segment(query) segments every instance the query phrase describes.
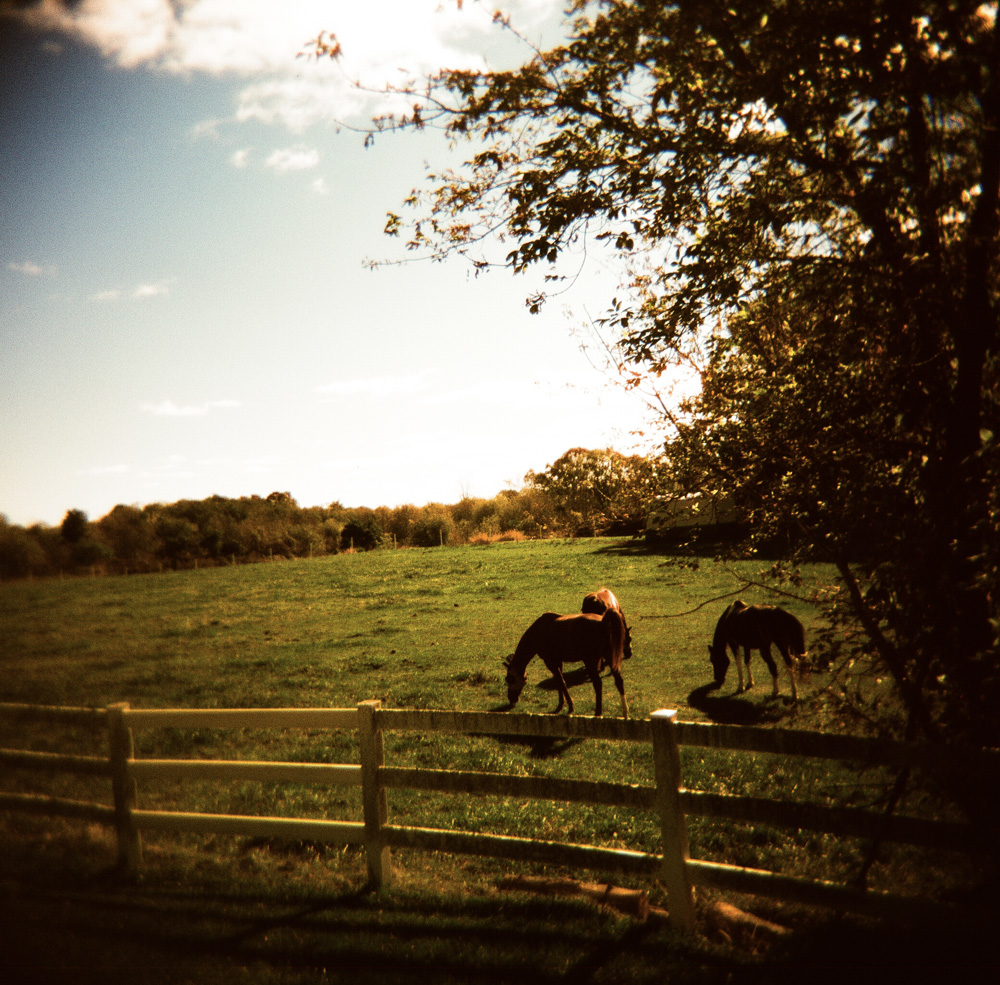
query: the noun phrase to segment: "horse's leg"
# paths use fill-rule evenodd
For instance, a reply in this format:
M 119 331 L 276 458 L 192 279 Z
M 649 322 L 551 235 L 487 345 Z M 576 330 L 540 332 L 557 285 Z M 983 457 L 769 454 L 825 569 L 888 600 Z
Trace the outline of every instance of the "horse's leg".
M 628 704 L 625 694 L 624 682 L 620 672 L 612 669 L 611 673 L 620 696 L 623 718 L 627 719 L 629 717 Z
M 556 688 L 558 696 L 558 703 L 553 713 L 553 714 L 557 714 L 562 710 L 564 703 L 564 695 L 563 690 L 557 678 L 554 677 L 557 686 Z
M 559 695 L 558 705 L 553 713 L 558 714 L 562 709 L 565 701 L 569 714 L 574 713 L 574 704 L 564 677 L 561 667 L 553 668 L 553 676 L 556 682 Z
M 761 655 L 765 662 L 772 677 L 773 688 L 772 693 L 772 697 L 778 697 L 778 669 L 772 656 L 770 644 L 765 643 L 761 648 Z
M 555 676 L 558 695 L 558 703 L 553 714 L 558 714 L 566 703 L 568 714 L 573 714 L 573 702 L 561 671 Z
M 595 715 L 599 717 L 602 715 L 602 696 L 603 684 L 598 666 L 593 668 L 587 667 L 595 692 Z
M 739 649 L 737 648 L 733 650 L 734 661 L 738 675 L 738 689 L 737 693 L 742 693 L 744 690 L 744 681 L 743 664 L 741 661 L 741 655 Z
M 747 690 L 752 689 L 754 685 L 751 663 L 751 649 L 748 646 L 744 648 L 743 660 L 745 665 L 747 682 L 746 687 Z M 742 677 L 741 679 L 741 690 L 742 688 Z
M 797 655 L 788 648 L 782 648 L 779 646 L 785 664 L 788 670 L 793 701 L 797 702 L 798 698 L 796 675 L 797 663 Z

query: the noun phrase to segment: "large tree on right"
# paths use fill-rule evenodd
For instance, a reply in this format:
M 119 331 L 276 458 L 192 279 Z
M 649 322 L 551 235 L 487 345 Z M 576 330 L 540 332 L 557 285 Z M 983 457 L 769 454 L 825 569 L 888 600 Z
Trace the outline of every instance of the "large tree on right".
M 675 359 L 702 360 L 702 394 L 670 419 L 668 451 L 674 469 L 690 486 L 733 490 L 750 511 L 755 530 L 794 556 L 830 559 L 840 569 L 845 592 L 836 616 L 894 681 L 905 728 L 934 739 L 1000 746 L 998 419 L 998 247 L 1000 243 L 1000 37 L 996 3 L 883 0 L 792 3 L 785 0 L 578 0 L 571 9 L 566 42 L 548 51 L 531 50 L 523 67 L 495 72 L 446 71 L 407 91 L 412 112 L 377 121 L 377 128 L 441 128 L 471 149 L 464 167 L 433 175 L 408 198 L 409 214 L 390 214 L 387 231 L 435 258 L 462 254 L 480 270 L 497 265 L 519 272 L 581 254 L 581 243 L 596 238 L 635 269 L 602 322 L 636 374 L 656 375 Z M 337 56 L 340 48 L 321 39 L 316 51 Z

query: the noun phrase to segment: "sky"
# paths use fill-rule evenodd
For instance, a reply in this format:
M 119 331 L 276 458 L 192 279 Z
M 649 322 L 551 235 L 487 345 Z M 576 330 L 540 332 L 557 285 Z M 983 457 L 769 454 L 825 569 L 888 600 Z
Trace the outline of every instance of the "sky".
M 634 433 L 650 420 L 643 398 L 613 386 L 592 353 L 581 351 L 581 325 L 604 310 L 618 281 L 614 271 L 594 262 L 563 295 L 532 316 L 523 301 L 541 283 L 500 270 L 476 278 L 463 261 L 419 262 L 382 228 L 428 169 L 454 160 L 440 132 L 380 135 L 368 149 L 357 129 L 389 105 L 356 89 L 448 67 L 497 67 L 513 64 L 524 51 L 491 19 L 492 6 L 435 0 L 0 0 L 0 511 L 11 524 L 58 524 L 70 508 L 97 519 L 117 505 L 288 492 L 303 506 L 450 503 L 521 487 L 527 471 L 541 471 L 572 447 L 644 450 Z M 543 47 L 558 42 L 562 0 L 499 0 L 521 32 Z M 297 57 L 322 30 L 334 32 L 344 52 L 340 63 Z

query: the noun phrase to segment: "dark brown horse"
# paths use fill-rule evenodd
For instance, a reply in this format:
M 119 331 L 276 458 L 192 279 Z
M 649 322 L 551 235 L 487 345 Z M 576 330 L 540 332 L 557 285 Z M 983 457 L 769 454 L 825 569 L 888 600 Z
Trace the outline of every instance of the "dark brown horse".
M 759 650 L 772 676 L 774 697 L 778 695 L 778 669 L 771 655 L 771 645 L 777 646 L 789 671 L 793 701 L 798 699 L 795 664 L 806 653 L 804 629 L 801 622 L 792 614 L 778 607 L 769 605 L 747 605 L 738 599 L 724 611 L 717 624 L 712 644 L 708 647 L 716 683 L 721 686 L 724 682 L 730 661 L 727 648 L 732 650 L 739 675 L 739 692 L 744 691 L 743 670 L 739 657 L 739 649 L 743 648 L 743 660 L 747 673 L 747 689 L 753 687 L 753 681 L 750 660 L 752 650 Z
M 625 635 L 623 647 L 623 653 L 625 660 L 632 657 L 631 632 L 620 605 L 615 595 L 608 589 L 603 587 L 597 591 L 589 593 L 584 596 L 581 612 L 601 615 L 609 609 L 615 609 L 621 614 L 625 627 Z
M 559 694 L 559 701 L 554 713 L 561 711 L 565 702 L 571 715 L 575 709 L 562 671 L 563 663 L 582 661 L 595 690 L 595 715 L 602 715 L 602 670 L 609 669 L 621 698 L 623 717 L 628 718 L 628 708 L 621 671 L 625 633 L 624 621 L 618 609 L 609 609 L 602 615 L 587 613 L 564 615 L 548 612 L 539 617 L 523 634 L 513 655 L 505 660 L 508 697 L 511 707 L 515 705 L 526 683 L 526 666 L 535 655 L 540 656 L 555 680 Z

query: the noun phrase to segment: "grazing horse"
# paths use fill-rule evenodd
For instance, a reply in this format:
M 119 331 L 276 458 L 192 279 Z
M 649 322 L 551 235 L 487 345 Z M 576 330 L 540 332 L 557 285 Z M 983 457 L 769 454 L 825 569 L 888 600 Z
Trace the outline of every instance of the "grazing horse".
M 732 649 L 739 675 L 739 692 L 744 691 L 743 674 L 739 656 L 739 647 L 744 651 L 743 663 L 747 672 L 747 689 L 754 687 L 750 664 L 751 650 L 758 649 L 771 674 L 773 682 L 773 696 L 778 696 L 778 669 L 771 655 L 771 645 L 777 646 L 789 671 L 793 701 L 798 699 L 795 671 L 796 662 L 806 653 L 804 629 L 801 622 L 792 614 L 778 607 L 769 605 L 746 605 L 739 599 L 728 607 L 719 619 L 709 651 L 717 686 L 724 682 L 730 661 L 726 646 Z
M 625 634 L 625 622 L 617 609 L 609 609 L 602 615 L 587 613 L 564 615 L 548 612 L 539 617 L 523 634 L 513 655 L 505 660 L 508 697 L 511 707 L 516 703 L 526 683 L 526 666 L 535 655 L 539 655 L 555 679 L 559 695 L 559 701 L 554 713 L 558 713 L 566 702 L 570 715 L 575 709 L 562 670 L 563 663 L 582 661 L 595 690 L 595 715 L 602 715 L 602 688 L 601 671 L 606 668 L 610 670 L 621 699 L 623 717 L 628 718 L 628 708 L 621 672 Z
M 625 635 L 623 647 L 624 660 L 632 657 L 631 632 L 616 596 L 608 589 L 603 587 L 597 591 L 589 593 L 584 597 L 581 612 L 601 615 L 609 609 L 615 609 L 621 614 L 625 629 Z

